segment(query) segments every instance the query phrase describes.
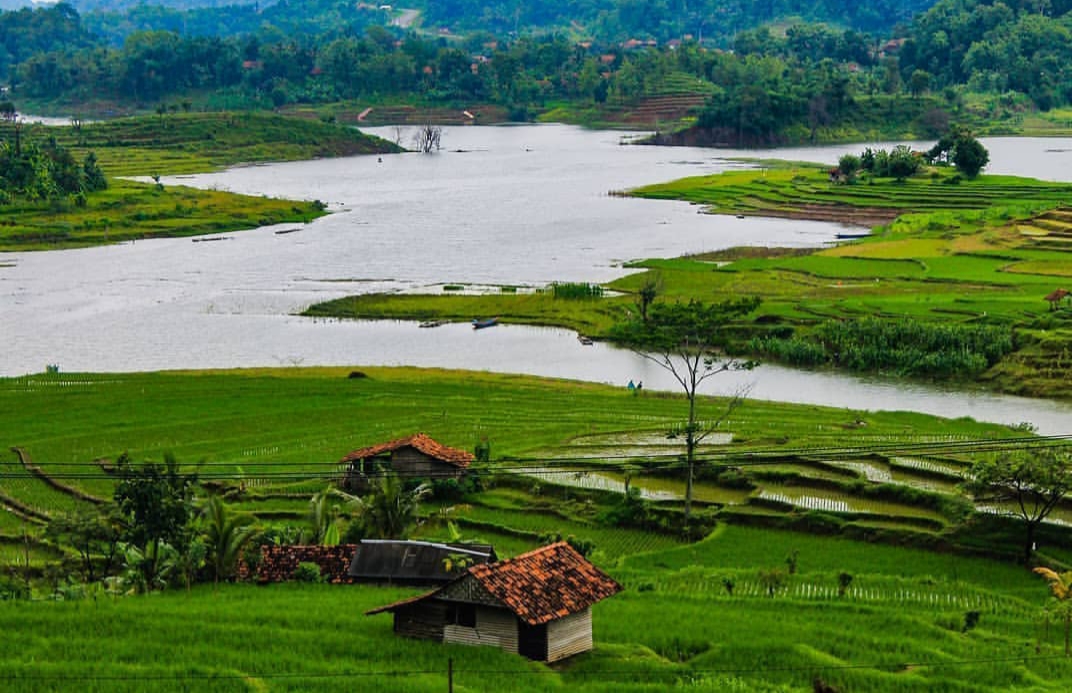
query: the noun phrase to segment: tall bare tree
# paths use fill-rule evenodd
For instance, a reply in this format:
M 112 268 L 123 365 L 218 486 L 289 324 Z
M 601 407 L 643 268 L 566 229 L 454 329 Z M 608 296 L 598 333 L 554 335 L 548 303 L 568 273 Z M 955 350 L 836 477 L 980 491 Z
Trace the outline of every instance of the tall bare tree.
M 442 127 L 430 124 L 420 126 L 414 136 L 414 143 L 417 150 L 423 153 L 429 153 L 440 150 L 441 145 Z
M 661 303 L 650 305 L 645 319 L 639 317 L 613 327 L 612 337 L 646 359 L 670 373 L 680 386 L 688 401 L 688 417 L 683 429 L 674 432 L 683 434 L 685 439 L 687 476 L 685 500 L 685 523 L 690 521 L 696 465 L 695 452 L 698 445 L 721 425 L 744 400 L 748 389 L 735 392 L 717 417 L 701 419 L 697 407 L 697 395 L 701 385 L 714 376 L 731 371 L 751 370 L 759 364 L 754 361 L 725 357 L 723 349 L 726 344 L 726 329 L 733 321 L 743 317 L 758 307 L 760 299 L 748 298 L 708 304 L 693 300 L 686 303 Z

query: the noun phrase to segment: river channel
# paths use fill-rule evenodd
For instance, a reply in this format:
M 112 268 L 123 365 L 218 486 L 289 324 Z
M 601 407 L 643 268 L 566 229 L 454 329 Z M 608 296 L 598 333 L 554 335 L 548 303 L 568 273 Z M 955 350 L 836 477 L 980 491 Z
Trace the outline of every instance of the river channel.
M 405 365 L 476 369 L 616 383 L 642 379 L 646 388 L 674 389 L 666 374 L 637 355 L 598 344 L 585 346 L 566 330 L 504 326 L 476 332 L 461 324 L 421 331 L 414 323 L 309 320 L 292 315 L 312 303 L 349 294 L 389 291 L 440 291 L 443 284 L 541 286 L 551 281 L 607 281 L 628 272 L 623 263 L 636 258 L 666 257 L 738 245 L 820 246 L 833 240 L 842 227 L 825 223 L 703 215 L 686 203 L 614 198 L 609 191 L 741 166 L 733 157 L 757 157 L 757 152 L 623 146 L 623 133 L 545 126 L 446 128 L 440 153 L 373 156 L 241 167 L 213 174 L 167 178 L 162 182 L 323 201 L 334 213 L 312 223 L 226 234 L 217 243 L 168 238 L 99 248 L 41 253 L 0 253 L 0 376 L 39 372 L 52 363 L 67 371 L 123 372 L 184 368 L 322 365 Z M 1068 433 L 1072 405 L 821 372 L 798 371 L 769 365 L 741 376 L 713 378 L 711 392 L 730 392 L 747 384 L 754 398 L 838 406 L 860 410 L 899 409 L 1009 423 L 1031 422 L 1043 433 Z M 1068 180 L 1072 174 L 1072 139 L 987 140 L 996 171 Z M 863 145 L 762 151 L 758 156 L 829 162 Z M 371 130 L 393 140 L 392 127 Z

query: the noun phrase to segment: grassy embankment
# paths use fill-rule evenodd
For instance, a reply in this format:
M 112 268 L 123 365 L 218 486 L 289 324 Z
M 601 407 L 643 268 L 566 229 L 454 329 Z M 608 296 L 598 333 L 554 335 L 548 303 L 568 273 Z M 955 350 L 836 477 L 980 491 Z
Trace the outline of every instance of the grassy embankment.
M 991 691 L 1058 687 L 1072 679 L 1072 663 L 1060 656 L 1060 632 L 1038 618 L 1048 592 L 1040 580 L 1012 563 L 897 545 L 983 544 L 981 517 L 965 524 L 956 479 L 967 458 L 954 454 L 906 457 L 889 453 L 835 461 L 807 455 L 806 448 L 913 444 L 1017 435 L 1004 427 L 904 413 L 869 413 L 751 401 L 726 423 L 735 450 L 798 450 L 761 468 L 743 468 L 749 486 L 708 477 L 698 485 L 701 513 L 729 521 L 700 543 L 687 544 L 653 526 L 645 530 L 607 525 L 598 517 L 615 503 L 613 494 L 557 485 L 552 476 L 514 477 L 510 466 L 563 457 L 587 457 L 590 469 L 614 477 L 620 458 L 663 459 L 676 450 L 663 434 L 685 411 L 682 398 L 574 382 L 433 370 L 372 368 L 356 379 L 345 368 L 101 375 L 39 375 L 0 380 L 0 445 L 20 445 L 51 480 L 100 498 L 110 495 L 112 482 L 93 461 L 129 450 L 135 459 L 156 458 L 169 449 L 187 464 L 202 458 L 201 476 L 225 475 L 237 508 L 263 523 L 300 523 L 310 495 L 324 480 L 279 480 L 273 473 L 329 470 L 347 450 L 420 430 L 461 448 L 489 435 L 498 473 L 490 489 L 467 495 L 453 513 L 466 538 L 492 541 L 504 556 L 528 550 L 549 530 L 595 542 L 593 559 L 624 584 L 627 591 L 595 608 L 596 651 L 550 669 L 489 648 L 450 647 L 394 637 L 388 616 L 365 618 L 364 611 L 415 591 L 373 586 L 226 586 L 132 598 L 0 603 L 0 674 L 11 691 L 55 690 L 77 682 L 80 690 L 179 690 L 210 685 L 213 690 L 306 690 L 345 681 L 403 691 L 442 690 L 447 657 L 454 657 L 459 691 L 509 685 L 518 690 L 652 691 L 680 687 L 706 691 L 807 689 L 816 677 L 845 690 Z M 3 462 L 4 494 L 44 517 L 85 505 L 41 476 L 13 477 L 23 467 L 9 454 Z M 30 573 L 41 575 L 62 553 L 37 541 L 38 524 L 0 511 L 4 565 L 16 576 L 24 574 L 22 547 L 31 546 Z M 775 597 L 766 597 L 758 571 L 782 567 L 795 552 L 797 570 Z M 681 490 L 677 477 L 640 474 L 632 482 L 645 490 Z M 1059 532 L 1043 534 L 1047 560 L 1072 557 Z M 750 526 L 758 524 L 837 532 L 870 540 L 863 542 Z M 1015 528 L 1000 526 L 990 550 L 1015 549 Z M 853 576 L 845 596 L 838 596 L 838 573 Z M 419 536 L 440 537 L 443 527 L 428 523 Z M 978 626 L 964 632 L 966 613 L 978 611 Z M 678 501 L 654 503 L 657 512 L 672 512 Z
M 714 213 L 877 224 L 872 237 L 817 251 L 734 249 L 691 258 L 648 260 L 634 265 L 650 270 L 612 282 L 610 288 L 632 294 L 657 273 L 662 300 L 718 300 L 745 295 L 759 296 L 764 302 L 743 330 L 759 337 L 775 334 L 804 338 L 825 322 L 855 318 L 910 318 L 922 324 L 966 327 L 993 326 L 1012 331 L 1015 350 L 969 377 L 1001 390 L 1035 396 L 1072 397 L 1067 371 L 1072 337 L 1067 310 L 1051 311 L 1043 298 L 1072 278 L 1072 214 L 1060 207 L 1072 198 L 1072 185 L 1001 176 L 981 176 L 974 180 L 958 180 L 945 170 L 900 182 L 884 179 L 850 185 L 831 184 L 820 168 L 803 165 L 776 167 L 760 171 L 739 171 L 645 187 L 629 193 L 648 198 L 689 200 Z M 557 300 L 546 293 L 533 295 L 443 296 L 359 296 L 312 307 L 308 314 L 371 318 L 463 319 L 476 315 L 501 315 L 505 320 L 565 326 L 598 337 L 634 308 L 632 295 L 589 301 Z
M 241 163 L 398 151 L 395 145 L 345 127 L 257 113 L 232 113 L 149 116 L 64 127 L 25 126 L 22 135 L 24 141 L 54 136 L 61 145 L 71 148 L 79 158 L 92 150 L 109 180 L 109 190 L 89 194 L 82 208 L 70 200 L 54 202 L 20 202 L 0 207 L 0 251 L 70 248 L 156 237 L 173 237 L 230 231 L 286 222 L 307 222 L 325 213 L 321 206 L 311 201 L 290 201 L 173 186 L 164 186 L 121 180 L 117 176 L 150 176 L 208 171 Z M 0 125 L 0 137 L 11 138 L 11 124 Z

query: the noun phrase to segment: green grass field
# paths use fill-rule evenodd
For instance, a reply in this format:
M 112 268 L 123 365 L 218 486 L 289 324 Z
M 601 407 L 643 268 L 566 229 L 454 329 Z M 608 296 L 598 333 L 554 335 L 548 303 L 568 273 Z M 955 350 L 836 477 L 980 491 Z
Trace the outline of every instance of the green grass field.
M 421 430 L 450 445 L 469 449 L 486 434 L 498 474 L 484 491 L 426 505 L 418 537 L 445 539 L 446 526 L 432 519 L 446 506 L 465 539 L 491 541 L 504 557 L 534 548 L 549 531 L 594 543 L 593 559 L 627 588 L 594 609 L 596 650 L 548 668 L 490 648 L 470 648 L 396 638 L 388 616 L 364 617 L 363 612 L 417 591 L 375 586 L 225 585 L 118 598 L 97 587 L 60 590 L 67 599 L 0 602 L 0 679 L 9 691 L 241 690 L 302 691 L 347 686 L 361 690 L 436 691 L 445 689 L 447 658 L 454 658 L 456 690 L 715 691 L 800 691 L 819 679 L 841 690 L 997 691 L 1062 689 L 1072 678 L 1072 661 L 1063 658 L 1060 628 L 1041 619 L 1048 592 L 1044 582 L 1012 562 L 919 547 L 952 545 L 970 529 L 935 509 L 957 493 L 953 485 L 926 490 L 925 481 L 955 479 L 966 459 L 956 455 L 835 463 L 798 456 L 754 472 L 752 489 L 728 488 L 703 475 L 698 487 L 702 515 L 717 522 L 714 532 L 696 544 L 664 531 L 610 526 L 598 520 L 616 496 L 510 472 L 510 464 L 592 454 L 591 471 L 615 475 L 613 458 L 599 459 L 598 449 L 646 455 L 684 413 L 685 402 L 676 396 L 631 396 L 620 388 L 558 380 L 410 368 L 366 368 L 366 378 L 348 378 L 350 367 L 105 375 L 49 374 L 0 380 L 0 445 L 21 447 L 44 472 L 94 495 L 107 496 L 112 483 L 98 463 L 128 450 L 135 459 L 159 459 L 166 449 L 206 477 L 223 474 L 232 490 L 243 482 L 249 490 L 233 507 L 265 524 L 300 524 L 310 495 L 326 483 L 315 476 L 352 449 Z M 725 428 L 733 437 L 730 450 L 934 442 L 1019 435 L 1004 427 L 904 413 L 868 413 L 754 401 L 736 410 Z M 0 560 L 7 578 L 25 575 L 25 536 L 31 536 L 29 562 L 38 598 L 51 593 L 47 576 L 64 554 L 35 540 L 41 528 L 0 510 Z M 21 462 L 13 454 L 2 461 L 3 491 L 38 512 L 51 516 L 81 504 L 37 475 L 19 474 Z M 756 501 L 773 487 L 847 503 L 873 503 L 870 513 L 807 510 Z M 796 571 L 774 597 L 767 597 L 758 572 L 786 566 L 795 554 Z M 643 488 L 680 492 L 680 478 L 640 475 L 632 482 Z M 1047 555 L 1072 556 L 1060 530 L 1040 534 Z M 911 493 L 868 479 L 898 472 Z M 280 471 L 312 473 L 307 481 L 273 478 Z M 838 574 L 853 576 L 845 595 L 838 595 Z M 1006 527 L 988 552 L 1018 535 Z M 655 502 L 658 511 L 673 513 L 678 501 Z M 821 528 L 828 536 L 774 527 Z M 967 613 L 978 612 L 978 625 L 965 631 Z M 91 469 L 90 478 L 67 478 Z
M 454 659 L 456 691 L 480 691 L 508 687 L 517 691 L 809 690 L 817 677 L 841 690 L 896 691 L 964 691 L 1059 690 L 1072 680 L 1072 660 L 1064 659 L 1057 627 L 1046 627 L 1038 616 L 1046 586 L 1025 571 L 984 561 L 765 530 L 725 527 L 697 545 L 632 555 L 610 571 L 627 590 L 594 607 L 595 650 L 549 668 L 491 648 L 471 648 L 400 638 L 392 633 L 390 616 L 364 617 L 362 612 L 418 591 L 376 586 L 278 585 L 263 587 L 232 585 L 117 599 L 103 595 L 72 602 L 0 603 L 0 673 L 9 691 L 45 691 L 77 687 L 89 691 L 162 690 L 314 690 L 347 686 L 362 690 L 445 691 L 447 659 Z M 799 569 L 782 592 L 768 598 L 756 582 L 758 569 L 780 565 L 791 550 L 798 550 Z M 855 578 L 844 596 L 837 596 L 836 573 L 848 570 Z M 979 612 L 978 626 L 963 632 L 966 612 Z M 732 596 L 724 588 L 727 578 L 735 583 Z

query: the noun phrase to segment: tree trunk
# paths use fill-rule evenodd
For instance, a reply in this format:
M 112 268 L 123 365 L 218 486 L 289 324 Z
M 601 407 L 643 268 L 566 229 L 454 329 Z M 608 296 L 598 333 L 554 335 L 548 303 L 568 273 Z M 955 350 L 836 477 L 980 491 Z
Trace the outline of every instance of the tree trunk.
M 1034 550 L 1036 523 L 1028 521 L 1027 526 L 1027 535 L 1024 550 L 1024 565 L 1030 567 Z

